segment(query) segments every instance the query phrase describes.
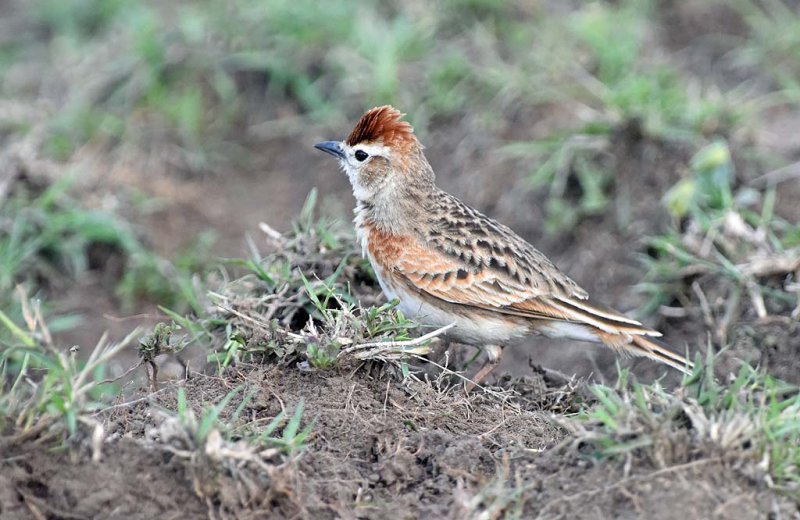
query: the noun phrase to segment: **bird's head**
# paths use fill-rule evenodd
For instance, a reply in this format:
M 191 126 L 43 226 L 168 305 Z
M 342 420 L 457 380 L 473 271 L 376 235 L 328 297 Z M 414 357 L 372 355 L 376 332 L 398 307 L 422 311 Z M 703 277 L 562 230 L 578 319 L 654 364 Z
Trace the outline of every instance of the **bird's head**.
M 371 200 L 381 194 L 395 194 L 400 190 L 411 188 L 425 188 L 433 184 L 433 173 L 422 152 L 423 148 L 413 133 L 413 127 L 407 122 L 401 120 L 404 115 L 389 105 L 370 109 L 360 119 L 348 137 L 343 141 L 327 141 L 316 144 L 315 147 L 339 159 L 342 169 L 347 173 L 357 200 Z

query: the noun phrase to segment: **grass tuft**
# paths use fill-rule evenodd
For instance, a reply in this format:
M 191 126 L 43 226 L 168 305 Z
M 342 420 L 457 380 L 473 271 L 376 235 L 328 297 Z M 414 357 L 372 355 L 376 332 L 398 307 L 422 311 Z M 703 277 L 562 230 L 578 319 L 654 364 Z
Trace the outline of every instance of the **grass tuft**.
M 0 445 L 12 445 L 30 441 L 49 443 L 62 447 L 81 440 L 81 433 L 92 432 L 94 457 L 99 459 L 104 427 L 94 418 L 93 413 L 106 405 L 106 397 L 118 394 L 115 383 L 119 378 L 109 379 L 105 377 L 109 361 L 130 344 L 140 331 L 135 330 L 120 342 L 109 345 L 104 335 L 85 361 L 78 358 L 78 346 L 65 351 L 55 347 L 49 330 L 43 319 L 40 306 L 24 302 L 22 307 L 26 325 L 24 329 L 16 325 L 4 314 L 0 312 L 0 322 L 19 342 L 0 351 Z
M 640 288 L 651 296 L 645 312 L 665 309 L 677 302 L 686 308 L 694 306 L 700 310 L 706 323 L 714 327 L 714 339 L 724 346 L 731 325 L 746 313 L 761 318 L 770 314 L 797 313 L 797 301 L 791 294 L 800 260 L 800 250 L 794 242 L 794 227 L 774 214 L 775 188 L 758 191 L 746 185 L 737 187 L 734 183 L 734 164 L 727 143 L 718 140 L 701 150 L 692 158 L 690 174 L 676 184 L 664 197 L 664 202 L 675 223 L 670 232 L 649 240 L 650 254 L 644 259 L 650 273 Z
M 650 385 L 631 383 L 626 371 L 621 372 L 618 384 L 613 388 L 600 385 L 591 386 L 591 391 L 597 399 L 596 404 L 582 412 L 575 420 L 563 421 L 584 453 L 594 457 L 626 460 L 629 465 L 632 459 L 644 459 L 658 469 L 699 459 L 719 457 L 736 468 L 738 461 L 746 461 L 766 485 L 797 498 L 800 494 L 800 396 L 797 387 L 784 383 L 744 364 L 735 378 L 722 384 L 713 378 L 713 356 L 704 363 L 698 363 L 694 373 L 686 378 L 679 392 L 669 392 L 656 383 Z

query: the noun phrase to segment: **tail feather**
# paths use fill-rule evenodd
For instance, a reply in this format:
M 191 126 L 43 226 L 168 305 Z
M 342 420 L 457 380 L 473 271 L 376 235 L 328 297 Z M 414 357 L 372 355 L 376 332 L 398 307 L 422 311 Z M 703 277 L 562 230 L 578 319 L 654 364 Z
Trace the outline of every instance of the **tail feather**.
M 580 300 L 573 298 L 558 298 L 559 303 L 565 304 L 578 311 L 583 311 L 589 313 L 594 317 L 604 319 L 612 323 L 618 324 L 622 323 L 642 327 L 641 323 L 618 312 L 612 309 L 594 302 L 590 302 L 586 300 Z
M 638 322 L 610 309 L 585 301 L 576 301 L 572 299 L 555 299 L 548 302 L 567 319 L 563 321 L 559 320 L 550 322 L 548 326 L 542 329 L 543 333 L 556 337 L 567 337 L 584 341 L 592 341 L 605 344 L 619 353 L 650 358 L 688 374 L 692 373 L 693 363 L 677 352 L 669 345 L 657 339 L 660 333 L 643 326 Z
M 673 348 L 661 341 L 649 336 L 632 336 L 632 342 L 629 346 L 631 354 L 650 358 L 659 361 L 672 367 L 686 374 L 691 374 L 694 367 L 693 363 L 685 357 L 675 352 Z
M 583 301 L 565 300 L 559 299 L 548 302 L 555 308 L 562 312 L 568 320 L 590 325 L 602 331 L 614 334 L 623 334 L 661 336 L 659 332 L 645 327 L 639 322 L 625 316 L 613 310 Z

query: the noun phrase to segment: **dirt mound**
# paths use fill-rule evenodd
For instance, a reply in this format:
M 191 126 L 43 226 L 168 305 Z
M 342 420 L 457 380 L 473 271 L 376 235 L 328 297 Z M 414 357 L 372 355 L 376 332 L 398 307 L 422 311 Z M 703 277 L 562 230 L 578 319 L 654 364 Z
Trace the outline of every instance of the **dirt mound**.
M 577 399 L 574 388 L 553 386 L 542 373 L 534 373 L 525 380 L 505 381 L 506 393 L 465 395 L 460 386 L 451 387 L 445 378 L 430 383 L 412 379 L 404 383 L 374 373 L 368 366 L 329 371 L 307 371 L 292 367 L 241 365 L 220 376 L 194 375 L 191 379 L 133 397 L 101 414 L 107 433 L 100 462 L 93 462 L 90 448 L 83 447 L 68 453 L 48 454 L 32 443 L 17 446 L 3 461 L 0 482 L 0 518 L 386 518 L 495 518 L 505 515 L 546 518 L 676 518 L 691 509 L 702 518 L 751 518 L 767 510 L 788 516 L 797 512 L 796 505 L 768 490 L 758 476 L 747 473 L 737 458 L 704 458 L 660 468 L 639 460 L 633 465 L 593 459 L 580 453 L 581 447 L 564 441 L 567 434 L 543 407 L 547 403 L 562 412 L 565 400 L 554 395 Z M 198 413 L 240 386 L 251 397 L 237 415 L 242 399 L 233 401 L 219 413 L 222 423 L 232 422 L 233 431 L 244 431 L 250 426 L 261 428 L 283 411 L 305 402 L 303 425 L 313 424 L 305 450 L 283 462 L 253 471 L 245 459 L 214 461 L 209 444 L 189 455 L 163 437 L 165 421 L 180 409 L 178 388 L 183 387 L 187 407 Z
M 425 515 L 443 516 L 454 502 L 453 490 L 468 483 L 475 486 L 494 477 L 497 450 L 535 452 L 555 444 L 565 433 L 542 413 L 517 409 L 513 404 L 484 394 L 467 397 L 459 390 L 416 381 L 406 385 L 370 376 L 362 370 L 355 374 L 298 371 L 273 367 L 242 368 L 218 378 L 198 376 L 186 383 L 186 392 L 196 410 L 209 401 L 218 400 L 237 384 L 256 391 L 255 397 L 242 414 L 249 421 L 267 420 L 303 401 L 313 428 L 308 448 L 289 469 L 279 503 L 259 504 L 266 510 L 278 507 L 283 512 L 334 517 L 354 510 L 365 517 L 378 517 L 398 508 L 410 518 Z M 174 392 L 166 391 L 155 396 L 152 403 L 138 405 L 133 411 L 123 410 L 111 414 L 113 434 L 123 437 L 140 434 L 156 425 L 152 407 L 175 408 Z M 211 490 L 206 486 L 220 510 L 239 513 L 242 507 L 230 490 L 240 485 L 233 475 L 214 481 L 218 489 Z
M 16 447 L 4 456 L 0 473 L 0 519 L 36 519 L 119 518 L 139 519 L 160 518 L 203 518 L 207 508 L 187 484 L 184 466 L 167 453 L 143 449 L 136 441 L 123 439 L 106 447 L 103 460 L 95 463 L 87 453 L 50 453 L 34 443 Z
M 660 469 L 637 466 L 628 473 L 622 467 L 591 463 L 583 459 L 547 456 L 529 466 L 526 471 L 537 477 L 529 483 L 523 516 L 530 518 L 564 518 L 587 519 L 607 518 L 630 519 L 639 518 L 666 519 L 704 518 L 731 519 L 764 517 L 764 511 L 772 511 L 771 515 L 790 518 L 797 513 L 796 504 L 757 486 L 748 477 L 732 471 L 731 465 L 720 459 L 705 459 Z

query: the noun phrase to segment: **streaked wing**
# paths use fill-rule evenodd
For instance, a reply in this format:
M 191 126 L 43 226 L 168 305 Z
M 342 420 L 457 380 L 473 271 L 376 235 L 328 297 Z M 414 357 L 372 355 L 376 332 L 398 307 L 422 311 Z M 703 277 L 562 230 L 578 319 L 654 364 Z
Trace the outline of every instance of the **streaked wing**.
M 438 254 L 450 258 L 455 265 L 467 272 L 467 276 L 456 277 L 453 286 L 482 293 L 499 291 L 515 303 L 533 298 L 555 296 L 568 298 L 587 299 L 587 293 L 561 271 L 543 254 L 507 227 L 489 218 L 444 192 L 440 192 L 437 202 L 437 211 L 430 216 L 430 230 L 425 238 L 427 246 Z
M 544 292 L 539 288 L 525 286 L 525 278 L 520 279 L 488 267 L 472 267 L 457 259 L 421 245 L 414 246 L 409 244 L 402 248 L 392 261 L 393 274 L 407 282 L 414 290 L 424 292 L 451 303 L 481 307 L 490 307 L 500 310 L 529 300 Z
M 410 240 L 387 251 L 382 251 L 378 237 L 370 241 L 376 246 L 372 253 L 380 263 L 380 257 L 386 255 L 394 275 L 410 289 L 450 303 L 472 306 L 523 317 L 572 321 L 589 324 L 605 331 L 658 334 L 645 328 L 638 322 L 610 309 L 587 302 L 586 292 L 559 270 L 540 252 L 508 228 L 492 220 L 454 198 L 442 192 L 438 212 L 430 217 L 430 230 L 422 242 Z

